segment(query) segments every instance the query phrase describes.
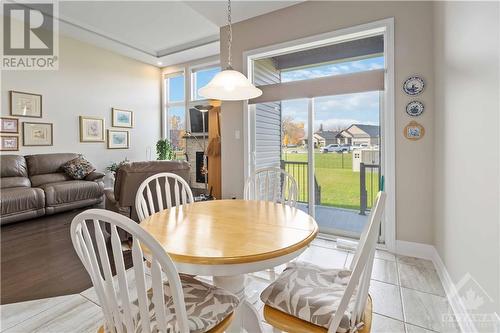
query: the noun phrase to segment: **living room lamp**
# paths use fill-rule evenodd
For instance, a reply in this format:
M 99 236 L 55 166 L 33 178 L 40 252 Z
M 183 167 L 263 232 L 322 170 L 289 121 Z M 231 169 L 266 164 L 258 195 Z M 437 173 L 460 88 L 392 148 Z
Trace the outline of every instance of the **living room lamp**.
M 207 154 L 206 149 L 206 135 L 205 122 L 205 118 L 206 114 L 214 107 L 211 105 L 196 105 L 195 108 L 196 109 L 201 112 L 202 116 L 202 120 L 203 146 L 203 166 L 202 170 L 204 177 L 205 190 L 208 190 L 208 181 L 207 177 L 208 171 Z
M 213 99 L 225 101 L 238 101 L 251 99 L 262 95 L 262 91 L 254 86 L 247 77 L 240 72 L 233 69 L 232 64 L 231 48 L 232 42 L 232 31 L 231 8 L 231 0 L 228 0 L 228 24 L 229 28 L 228 45 L 228 65 L 226 69 L 216 74 L 210 82 L 206 86 L 199 89 L 198 94 L 203 97 L 209 99 Z

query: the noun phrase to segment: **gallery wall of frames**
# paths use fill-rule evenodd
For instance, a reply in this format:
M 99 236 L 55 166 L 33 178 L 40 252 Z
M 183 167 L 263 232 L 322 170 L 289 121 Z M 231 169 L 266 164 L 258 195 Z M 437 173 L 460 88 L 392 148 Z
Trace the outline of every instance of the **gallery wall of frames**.
M 9 117 L 0 117 L 0 151 L 19 151 L 20 145 L 25 146 L 52 146 L 54 142 L 54 123 L 42 122 L 43 114 L 43 95 L 34 93 L 15 91 L 11 90 L 9 93 Z M 134 126 L 134 111 L 110 107 L 111 117 L 111 127 L 106 129 L 105 118 L 88 115 L 79 115 L 79 138 L 80 142 L 95 143 L 106 143 L 107 149 L 130 149 L 130 131 Z

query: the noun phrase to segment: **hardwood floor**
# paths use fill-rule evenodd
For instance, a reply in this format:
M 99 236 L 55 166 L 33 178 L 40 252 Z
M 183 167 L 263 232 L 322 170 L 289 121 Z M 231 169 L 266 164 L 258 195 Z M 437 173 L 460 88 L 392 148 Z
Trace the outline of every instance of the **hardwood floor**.
M 1 304 L 5 304 L 36 299 L 79 293 L 91 286 L 91 281 L 73 247 L 70 236 L 70 225 L 73 217 L 87 208 L 43 217 L 8 225 L 1 226 Z M 129 260 L 125 259 L 127 267 Z

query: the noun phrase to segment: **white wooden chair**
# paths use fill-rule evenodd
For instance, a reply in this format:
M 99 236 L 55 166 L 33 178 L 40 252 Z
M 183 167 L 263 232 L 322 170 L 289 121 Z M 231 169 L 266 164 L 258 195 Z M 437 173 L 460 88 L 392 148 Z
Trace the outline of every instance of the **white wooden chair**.
M 244 200 L 256 200 L 269 201 L 288 205 L 295 208 L 297 207 L 298 189 L 296 181 L 293 176 L 279 168 L 271 167 L 256 170 L 254 174 L 247 178 L 244 189 Z M 274 268 L 268 270 L 269 274 L 269 279 L 273 282 L 276 278 L 276 272 Z
M 134 221 L 122 215 L 109 211 L 98 209 L 90 209 L 76 216 L 71 223 L 71 236 L 74 247 L 85 268 L 90 276 L 104 314 L 105 325 L 97 331 L 102 332 L 153 332 L 186 332 L 207 327 L 207 332 L 222 332 L 229 324 L 232 318 L 234 309 L 238 303 L 237 297 L 219 288 L 203 283 L 191 277 L 180 276 L 172 260 L 157 241 Z M 121 229 L 132 235 L 133 239 L 131 252 L 133 265 L 133 278 L 126 272 L 118 229 Z M 144 252 L 146 252 L 151 266 L 151 289 L 147 288 L 148 281 L 144 260 Z M 103 225 L 110 227 L 110 246 L 113 257 L 109 256 L 108 249 L 102 230 Z M 111 262 L 118 274 L 113 278 Z M 222 301 L 224 309 L 229 306 L 230 311 L 217 307 Z M 95 244 L 91 235 L 92 229 L 95 236 Z M 203 295 L 213 294 L 209 298 Z M 130 298 L 135 294 L 137 299 Z M 198 295 L 195 290 L 201 290 Z
M 178 205 L 190 203 L 194 201 L 192 192 L 187 182 L 181 177 L 175 174 L 166 172 L 153 175 L 144 180 L 137 191 L 135 204 L 138 217 L 140 221 L 141 221 L 155 213 Z
M 261 293 L 261 299 L 265 303 L 264 312 L 264 317 L 274 328 L 291 333 L 308 332 L 315 333 L 356 332 L 369 333 L 371 328 L 371 314 L 372 308 L 371 299 L 368 294 L 377 240 L 386 198 L 385 192 L 379 192 L 371 212 L 367 229 L 360 239 L 357 250 L 349 270 L 328 270 L 309 264 L 293 263 L 291 267 L 286 269 L 280 277 Z M 333 277 L 335 282 L 320 286 L 315 286 L 313 281 L 325 281 Z M 319 309 L 311 308 L 311 304 L 321 304 L 322 296 L 327 306 Z M 316 274 L 322 278 L 312 277 L 304 278 L 304 274 Z M 321 313 L 326 316 L 321 319 L 319 315 L 314 317 L 313 313 Z M 284 305 L 293 303 L 289 309 L 282 309 Z M 291 282 L 289 276 L 294 276 Z M 336 308 L 331 307 L 336 304 Z
M 246 180 L 244 190 L 244 198 L 247 200 L 256 200 L 269 201 L 289 205 L 296 208 L 297 202 L 298 190 L 296 180 L 287 172 L 279 168 L 273 167 L 258 169 L 257 171 Z

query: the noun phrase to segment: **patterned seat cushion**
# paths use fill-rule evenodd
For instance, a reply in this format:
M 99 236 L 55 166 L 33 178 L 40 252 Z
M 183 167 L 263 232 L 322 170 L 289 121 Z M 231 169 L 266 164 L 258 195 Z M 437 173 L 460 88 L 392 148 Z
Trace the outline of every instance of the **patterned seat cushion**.
M 209 331 L 220 323 L 235 310 L 239 303 L 239 299 L 234 295 L 224 290 L 198 280 L 191 276 L 182 274 L 180 276 L 182 285 L 187 313 L 190 333 L 200 333 Z M 173 303 L 173 299 L 169 293 L 170 289 L 167 281 L 164 286 L 167 323 L 167 333 L 176 333 L 180 332 L 176 319 Z M 149 333 L 155 333 L 159 331 L 154 313 L 154 306 L 152 302 L 153 291 L 150 288 L 148 295 L 150 314 L 151 329 Z M 134 319 L 137 327 L 136 332 L 142 332 L 142 326 L 140 322 L 140 314 L 137 300 L 133 303 L 134 307 L 132 311 L 137 314 Z
M 318 266 L 302 262 L 292 262 L 288 266 L 278 278 L 261 293 L 261 300 L 267 305 L 278 310 L 316 325 L 324 327 L 328 329 L 331 322 L 339 305 L 350 278 L 351 271 L 344 269 L 325 269 Z M 348 332 L 350 327 L 350 314 L 354 307 L 355 297 L 352 297 L 349 303 L 348 311 L 344 314 L 337 332 L 341 333 Z

